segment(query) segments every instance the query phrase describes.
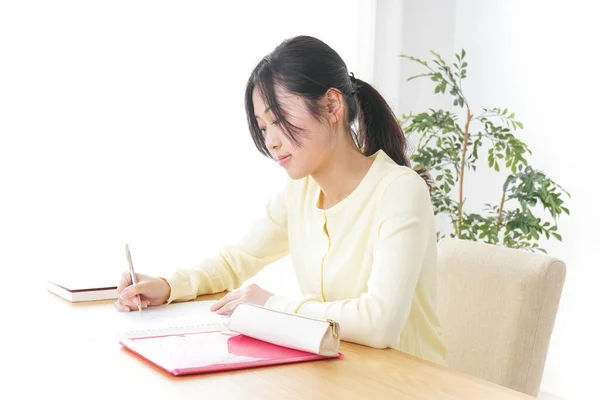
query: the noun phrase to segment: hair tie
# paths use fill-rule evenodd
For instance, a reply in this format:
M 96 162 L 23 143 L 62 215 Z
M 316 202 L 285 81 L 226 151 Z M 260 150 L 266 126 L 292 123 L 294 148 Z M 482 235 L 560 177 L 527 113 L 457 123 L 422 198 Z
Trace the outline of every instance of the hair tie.
M 353 97 L 356 93 L 355 87 L 357 83 L 356 81 L 357 81 L 353 73 L 352 72 L 349 74 L 349 78 L 351 82 L 351 85 L 352 89 L 350 93 Z

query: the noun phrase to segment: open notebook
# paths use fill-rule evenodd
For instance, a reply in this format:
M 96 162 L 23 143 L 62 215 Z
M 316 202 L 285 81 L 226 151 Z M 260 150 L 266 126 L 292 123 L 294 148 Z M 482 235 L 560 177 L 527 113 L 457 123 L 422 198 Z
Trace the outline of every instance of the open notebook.
M 227 329 L 230 320 L 229 316 L 221 315 L 211 312 L 210 307 L 217 301 L 189 301 L 154 307 L 144 308 L 141 314 L 136 310 L 124 313 L 113 312 L 112 326 L 120 332 L 119 336 L 121 339 L 180 334 L 211 331 L 223 329 Z
M 176 376 L 300 362 L 343 357 L 338 351 L 339 345 L 339 326 L 332 321 L 314 320 L 264 309 L 260 307 L 243 304 L 238 307 L 232 317 L 220 316 L 210 312 L 208 307 L 215 302 L 191 302 L 175 304 L 144 310 L 145 315 L 127 314 L 131 321 L 137 321 L 138 326 L 130 326 L 121 339 L 120 344 L 128 351 L 168 373 Z M 183 308 L 193 311 L 197 319 L 190 319 L 182 314 Z M 168 316 L 170 306 L 176 315 Z M 281 328 L 273 329 L 274 325 Z

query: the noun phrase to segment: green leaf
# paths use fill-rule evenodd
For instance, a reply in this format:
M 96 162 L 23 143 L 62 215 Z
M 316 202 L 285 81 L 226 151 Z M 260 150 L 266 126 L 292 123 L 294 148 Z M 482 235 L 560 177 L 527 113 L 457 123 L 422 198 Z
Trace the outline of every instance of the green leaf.
M 445 81 L 444 80 L 441 84 L 441 92 L 444 93 L 445 93 L 447 85 L 447 82 Z
M 555 232 L 551 232 L 552 236 L 553 236 L 559 240 L 560 241 L 562 241 L 562 236 L 559 234 Z
M 445 61 L 442 58 L 439 54 L 432 50 L 430 50 L 430 53 L 434 55 L 439 61 L 439 63 L 434 60 L 438 65 L 446 65 Z
M 432 73 L 422 73 L 424 74 L 420 74 L 412 76 L 407 79 L 407 82 L 421 77 L 431 76 L 434 74 Z
M 461 59 L 465 59 L 464 58 L 466 54 L 465 50 L 463 48 L 461 54 Z
M 427 67 L 428 66 L 427 62 L 426 62 L 415 57 L 402 54 L 399 56 L 402 58 L 406 58 L 416 62 Z

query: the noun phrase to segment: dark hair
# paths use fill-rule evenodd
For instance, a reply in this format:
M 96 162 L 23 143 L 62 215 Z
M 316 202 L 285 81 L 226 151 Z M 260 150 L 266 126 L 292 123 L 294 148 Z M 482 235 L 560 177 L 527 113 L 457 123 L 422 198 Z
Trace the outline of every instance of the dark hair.
M 252 93 L 256 87 L 263 99 L 283 128 L 284 133 L 293 143 L 300 144 L 298 137 L 303 134 L 302 129 L 290 123 L 286 118 L 286 112 L 278 103 L 275 93 L 275 87 L 279 85 L 288 92 L 296 94 L 304 98 L 309 109 L 317 119 L 323 116 L 317 101 L 323 97 L 329 89 L 334 88 L 341 92 L 347 105 L 347 115 L 350 131 L 357 145 L 365 155 L 369 156 L 381 149 L 399 165 L 410 167 L 410 160 L 406 153 L 406 138 L 391 109 L 379 92 L 369 84 L 349 74 L 346 65 L 337 52 L 320 40 L 309 36 L 297 36 L 284 41 L 270 53 L 260 60 L 252 72 L 246 86 L 245 104 L 249 128 L 255 144 L 259 151 L 270 158 L 270 155 L 255 117 Z M 352 129 L 353 124 L 358 120 L 358 131 Z

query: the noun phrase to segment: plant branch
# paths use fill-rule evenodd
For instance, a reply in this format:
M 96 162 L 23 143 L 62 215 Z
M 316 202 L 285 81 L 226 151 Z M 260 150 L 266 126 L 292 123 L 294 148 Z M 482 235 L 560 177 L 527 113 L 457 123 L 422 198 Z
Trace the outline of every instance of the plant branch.
M 498 214 L 496 221 L 496 224 L 500 229 L 501 217 L 503 211 L 503 207 L 505 202 L 505 198 L 506 192 L 503 190 L 501 199 L 499 207 Z
M 440 133 L 441 129 L 441 128 L 436 131 L 432 133 L 430 131 L 429 135 L 425 134 L 422 134 L 418 142 L 417 147 L 419 148 L 423 148 L 428 147 L 430 141 Z M 422 144 L 423 139 L 424 139 L 427 138 L 424 144 Z
M 464 169 L 465 169 L 466 154 L 469 136 L 469 127 L 472 116 L 470 108 L 467 108 L 467 119 L 466 119 L 462 150 L 460 171 L 459 184 L 459 200 L 458 202 L 459 206 L 458 213 L 457 236 L 460 240 L 461 234 L 462 210 L 463 202 Z

